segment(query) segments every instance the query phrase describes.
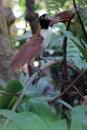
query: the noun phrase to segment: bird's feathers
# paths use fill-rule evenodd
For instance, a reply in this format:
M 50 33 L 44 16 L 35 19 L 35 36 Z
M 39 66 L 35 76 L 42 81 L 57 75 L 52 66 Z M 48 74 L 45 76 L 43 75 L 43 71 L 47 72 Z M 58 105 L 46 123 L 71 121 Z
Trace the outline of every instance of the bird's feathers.
M 52 19 L 50 23 L 50 26 L 52 26 L 56 23 L 59 22 L 64 22 L 64 23 L 68 22 L 73 14 L 71 11 L 63 11 L 49 18 Z
M 41 28 L 46 30 L 46 28 L 47 30 L 49 26 L 53 26 L 55 23 L 60 22 L 68 22 L 70 19 L 73 13 L 70 11 L 65 11 L 61 12 L 55 15 L 54 16 L 47 19 L 44 20 L 46 21 L 43 21 L 44 19 L 40 19 L 39 22 L 40 22 L 40 29 L 38 29 L 36 34 L 32 36 L 26 44 L 22 46 L 14 58 L 11 64 L 10 63 L 10 68 L 12 71 L 16 71 L 17 68 L 22 68 L 25 63 L 29 63 L 30 64 L 35 57 L 39 56 L 42 49 L 42 43 L 44 38 L 45 40 L 45 36 L 41 37 L 43 36 L 39 36 L 43 33 L 40 34 Z M 44 24 L 44 26 L 41 26 L 45 22 L 47 23 Z M 45 26 L 45 24 L 46 24 L 48 25 L 44 28 L 43 28 Z M 48 34 L 47 37 L 49 37 Z
M 52 36 L 52 28 L 50 27 L 47 29 L 41 29 L 40 34 L 44 39 L 43 42 L 42 47 L 43 45 L 43 49 L 46 49 L 48 46 L 51 40 Z
M 23 45 L 15 56 L 11 64 L 10 65 L 10 70 L 15 71 L 16 71 L 16 69 L 24 67 L 22 66 L 26 64 L 24 63 L 28 63 L 32 62 L 32 61 L 34 58 L 39 56 L 40 54 L 40 53 L 42 46 L 43 38 L 40 36 L 36 37 L 32 38 L 34 37 L 30 38 L 30 40 L 24 45 Z

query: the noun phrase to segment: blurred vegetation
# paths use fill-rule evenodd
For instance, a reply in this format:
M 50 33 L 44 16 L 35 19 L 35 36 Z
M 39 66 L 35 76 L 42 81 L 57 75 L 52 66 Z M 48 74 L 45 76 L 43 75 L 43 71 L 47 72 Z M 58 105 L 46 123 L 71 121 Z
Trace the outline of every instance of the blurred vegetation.
M 10 130 L 10 129 L 17 130 L 29 130 L 27 129 L 36 130 L 58 130 L 56 129 L 63 130 L 86 130 L 87 128 L 87 96 L 86 98 L 87 92 L 87 73 L 84 74 L 75 84 L 77 91 L 73 91 L 71 88 L 71 94 L 69 98 L 73 100 L 73 105 L 66 102 L 61 99 L 55 100 L 57 101 L 49 105 L 48 101 L 54 98 L 59 95 L 60 95 L 61 91 L 61 86 L 62 82 L 61 77 L 62 70 L 60 64 L 58 64 L 50 67 L 51 74 L 52 76 L 51 77 L 47 77 L 42 74 L 38 77 L 38 80 L 35 85 L 31 84 L 28 88 L 25 84 L 29 78 L 28 74 L 21 73 L 19 79 L 15 80 L 9 81 L 9 83 L 5 84 L 1 81 L 0 81 L 2 85 L 0 87 L 2 91 L 12 93 L 13 95 L 0 94 L 0 129 L 3 130 L 3 129 Z M 83 29 L 82 31 L 81 25 L 77 16 L 76 15 L 70 27 L 69 31 L 66 31 L 66 25 L 62 23 L 58 23 L 53 26 L 53 32 L 51 41 L 48 47 L 44 52 L 44 54 L 47 58 L 54 59 L 62 59 L 63 41 L 65 36 L 67 36 L 67 63 L 71 63 L 68 67 L 68 72 L 72 80 L 73 81 L 82 71 L 87 69 L 87 42 L 84 36 Z M 25 20 L 25 13 L 26 9 L 25 2 L 24 0 L 8 0 L 4 0 L 4 5 L 9 6 L 11 7 L 15 15 L 16 19 L 15 23 L 11 26 L 10 31 L 13 38 L 13 45 L 16 53 L 21 46 L 26 43 L 26 41 L 31 35 L 32 37 L 32 32 L 30 27 Z M 44 1 L 39 0 L 35 0 L 35 12 L 36 12 L 40 14 L 46 11 L 51 13 L 48 15 L 53 15 L 61 11 L 66 10 L 71 10 L 75 12 L 73 4 L 73 0 L 42 0 Z M 86 30 L 87 32 L 87 0 L 81 1 L 83 0 L 76 0 L 77 6 L 79 3 L 81 7 L 86 10 L 86 13 L 81 13 L 80 15 Z M 20 93 L 22 89 L 25 89 L 25 95 L 22 100 L 15 113 L 12 109 L 17 99 L 18 94 Z M 42 58 L 37 61 L 42 65 L 46 62 Z M 55 90 L 49 91 L 47 91 L 47 88 L 51 89 L 49 84 L 53 85 L 54 89 Z M 7 119 L 11 120 L 9 124 L 5 127 Z M 81 96 L 82 93 L 85 96 Z

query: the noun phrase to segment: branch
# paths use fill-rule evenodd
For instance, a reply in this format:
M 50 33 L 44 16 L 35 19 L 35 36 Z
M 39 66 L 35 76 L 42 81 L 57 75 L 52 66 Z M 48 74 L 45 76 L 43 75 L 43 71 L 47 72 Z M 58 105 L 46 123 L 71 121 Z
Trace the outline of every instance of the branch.
M 53 60 L 51 61 L 50 61 L 45 64 L 41 67 L 40 66 L 39 70 L 42 71 L 50 66 L 54 65 L 52 64 L 61 63 L 63 61 L 61 60 Z M 30 78 L 27 82 L 26 85 L 27 86 L 29 86 L 34 80 L 38 74 L 37 70 Z
M 62 97 L 74 84 L 83 74 L 87 71 L 87 69 L 83 71 L 82 71 L 72 83 L 59 95 L 53 99 L 48 101 L 48 103 L 54 103 L 54 102 Z
M 23 98 L 25 94 L 25 90 L 23 89 L 19 95 L 18 98 L 15 103 L 12 109 L 12 111 L 16 111 L 17 108 Z M 61 60 L 55 60 L 48 62 L 38 69 L 40 69 L 42 71 L 52 65 L 57 63 L 61 63 L 63 61 Z M 37 72 L 35 72 L 26 83 L 26 86 L 29 87 L 31 83 L 32 83 L 39 73 Z
M 12 109 L 12 111 L 16 111 L 17 108 L 21 101 L 24 96 L 25 92 L 24 88 L 19 95 L 18 98 L 15 103 Z M 5 123 L 4 124 L 4 128 L 6 128 L 10 120 L 11 119 L 6 119 Z
M 4 91 L 0 90 L 0 94 L 2 94 L 12 96 L 18 96 L 20 94 L 16 94 Z

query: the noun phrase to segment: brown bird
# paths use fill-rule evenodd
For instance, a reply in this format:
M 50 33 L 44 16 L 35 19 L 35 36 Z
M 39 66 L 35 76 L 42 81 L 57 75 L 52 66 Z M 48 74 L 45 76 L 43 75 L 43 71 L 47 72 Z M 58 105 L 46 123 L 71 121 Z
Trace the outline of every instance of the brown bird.
M 39 17 L 39 24 L 40 24 L 36 34 L 35 34 L 31 37 L 29 39 L 26 44 L 21 47 L 13 59 L 13 60 L 10 65 L 10 69 L 13 71 L 17 71 L 15 70 L 21 68 L 26 64 L 24 63 L 32 64 L 33 60 L 37 57 L 40 56 L 42 49 L 44 45 L 42 44 L 46 43 L 48 43 L 44 46 L 47 47 L 51 39 L 52 33 L 52 28 L 51 28 L 55 23 L 60 22 L 64 22 L 64 23 L 69 21 L 72 15 L 72 12 L 70 11 L 64 11 L 62 12 L 61 12 L 51 17 L 47 17 L 49 16 L 47 14 L 43 14 L 43 15 Z M 46 40 L 47 39 L 49 40 Z

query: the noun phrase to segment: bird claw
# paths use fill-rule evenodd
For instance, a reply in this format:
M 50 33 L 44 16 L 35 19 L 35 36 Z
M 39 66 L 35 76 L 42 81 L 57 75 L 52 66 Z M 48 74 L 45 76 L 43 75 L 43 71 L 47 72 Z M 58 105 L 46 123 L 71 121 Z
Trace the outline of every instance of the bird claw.
M 42 70 L 39 68 L 35 68 L 35 71 L 39 74 L 40 74 Z
M 41 73 L 41 69 L 39 68 L 34 67 L 34 65 L 30 64 L 29 67 L 32 72 L 32 73 L 37 72 L 39 75 Z

